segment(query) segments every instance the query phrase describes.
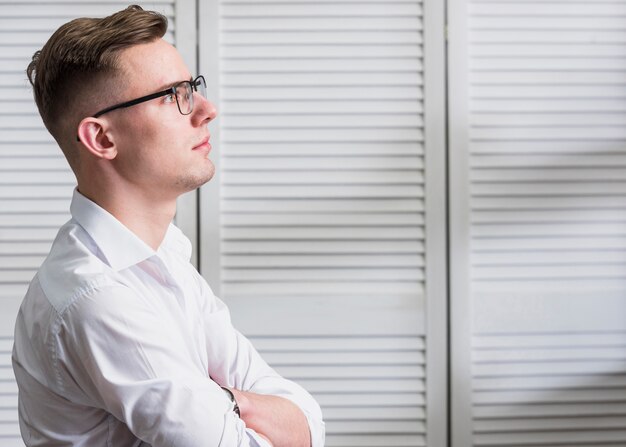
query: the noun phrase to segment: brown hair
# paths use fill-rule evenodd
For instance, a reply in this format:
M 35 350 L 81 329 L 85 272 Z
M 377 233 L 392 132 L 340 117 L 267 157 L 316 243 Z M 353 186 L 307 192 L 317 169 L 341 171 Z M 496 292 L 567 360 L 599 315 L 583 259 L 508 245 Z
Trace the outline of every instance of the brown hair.
M 143 10 L 140 6 L 133 5 L 123 10 L 104 18 L 79 18 L 62 25 L 50 38 L 42 48 L 34 54 L 26 71 L 28 78 L 34 89 L 34 98 L 45 126 L 63 149 L 71 165 L 73 163 L 62 143 L 65 118 L 73 112 L 75 102 L 95 91 L 102 91 L 105 82 L 120 73 L 117 61 L 120 50 L 139 44 L 151 42 L 163 36 L 167 29 L 167 18 L 156 12 Z

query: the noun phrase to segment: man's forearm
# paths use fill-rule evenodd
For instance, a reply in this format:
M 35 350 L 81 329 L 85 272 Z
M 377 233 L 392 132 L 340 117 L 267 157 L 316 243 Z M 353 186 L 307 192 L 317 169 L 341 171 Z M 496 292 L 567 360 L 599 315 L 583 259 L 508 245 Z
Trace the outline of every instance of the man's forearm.
M 307 420 L 303 412 L 293 402 L 281 397 L 240 391 L 235 389 L 231 389 L 240 408 L 241 417 L 247 426 L 268 439 L 274 447 L 311 447 L 310 432 Z

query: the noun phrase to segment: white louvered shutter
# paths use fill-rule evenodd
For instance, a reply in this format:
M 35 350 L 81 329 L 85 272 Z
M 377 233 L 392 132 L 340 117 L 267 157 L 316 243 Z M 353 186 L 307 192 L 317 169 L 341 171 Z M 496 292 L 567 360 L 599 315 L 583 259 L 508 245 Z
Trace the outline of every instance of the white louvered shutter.
M 104 16 L 127 7 L 128 3 L 116 1 L 38 1 L 26 0 L 19 3 L 0 1 L 0 446 L 11 447 L 22 445 L 17 419 L 17 390 L 11 365 L 14 323 L 19 305 L 33 276 L 48 252 L 52 241 L 59 227 L 69 219 L 69 207 L 75 179 L 60 150 L 41 122 L 25 72 L 33 54 L 59 26 L 75 17 L 90 16 Z M 189 48 L 180 48 L 193 70 L 195 38 L 189 43 L 190 31 L 176 32 L 176 22 L 194 24 L 195 7 L 192 1 L 164 1 L 138 2 L 146 9 L 156 10 L 166 15 L 170 22 L 167 41 L 185 42 Z M 189 214 L 194 211 L 184 210 Z
M 613 446 L 626 445 L 626 350 L 626 77 L 626 1 L 565 1 L 475 1 L 451 2 L 455 26 L 451 28 L 452 110 L 467 110 L 467 118 L 452 115 L 452 178 L 460 179 L 453 190 L 455 229 L 452 247 L 469 245 L 466 271 L 453 269 L 452 326 L 455 347 L 459 394 L 453 394 L 456 410 L 455 447 L 472 445 Z M 463 234 L 462 221 L 466 220 L 470 231 Z
M 312 392 L 324 410 L 328 447 L 353 445 L 382 446 L 444 446 L 446 429 L 445 361 L 444 186 L 443 3 L 432 1 L 369 2 L 251 1 L 223 0 L 219 6 L 219 128 L 213 132 L 220 137 L 213 157 L 219 164 L 219 177 L 203 189 L 203 272 L 231 309 L 235 325 L 248 335 L 271 365 Z M 208 8 L 200 17 L 207 34 L 201 40 L 200 65 L 211 71 L 217 38 L 209 33 L 217 10 Z M 219 194 L 219 236 L 214 233 Z

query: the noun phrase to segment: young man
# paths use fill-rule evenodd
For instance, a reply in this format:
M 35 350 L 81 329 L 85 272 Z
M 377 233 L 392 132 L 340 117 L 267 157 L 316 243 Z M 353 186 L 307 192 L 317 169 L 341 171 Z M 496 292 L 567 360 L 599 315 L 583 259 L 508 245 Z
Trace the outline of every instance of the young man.
M 303 388 L 279 376 L 265 363 L 247 340 L 231 326 L 228 310 L 189 262 L 191 244 L 173 224 L 177 197 L 209 181 L 215 172 L 210 155 L 208 123 L 216 117 L 216 109 L 206 98 L 204 77 L 192 77 L 176 49 L 161 39 L 168 24 L 163 16 L 134 6 L 103 19 L 80 18 L 61 26 L 34 57 L 27 71 L 43 121 L 63 151 L 78 180 L 71 206 L 72 219 L 60 229 L 49 255 L 31 283 L 16 322 L 13 365 L 19 388 L 20 431 L 27 446 L 167 446 L 176 447 L 249 446 L 322 447 L 324 440 L 324 427 L 319 406 Z

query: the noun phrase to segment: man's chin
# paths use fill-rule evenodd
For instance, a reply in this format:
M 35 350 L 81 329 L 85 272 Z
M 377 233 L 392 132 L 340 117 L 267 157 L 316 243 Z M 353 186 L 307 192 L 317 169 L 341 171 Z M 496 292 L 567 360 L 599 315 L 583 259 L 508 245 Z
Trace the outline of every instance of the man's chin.
M 184 193 L 195 190 L 207 183 L 213 178 L 215 171 L 214 165 L 211 165 L 211 169 L 207 171 L 197 175 L 189 175 L 185 177 L 180 179 L 178 183 L 182 189 L 182 193 Z

